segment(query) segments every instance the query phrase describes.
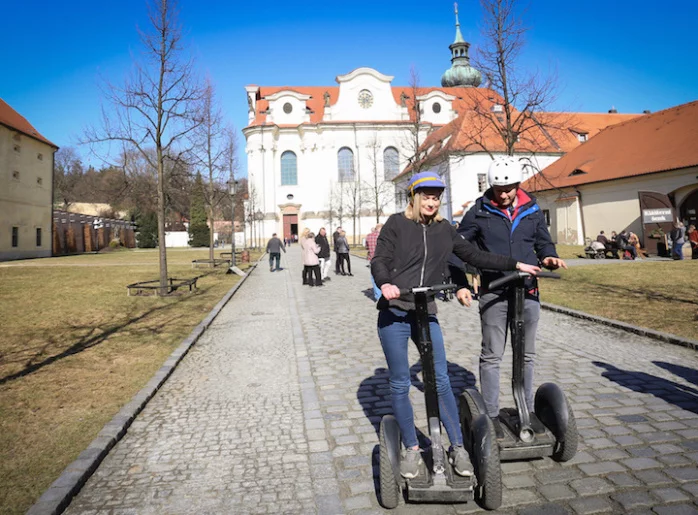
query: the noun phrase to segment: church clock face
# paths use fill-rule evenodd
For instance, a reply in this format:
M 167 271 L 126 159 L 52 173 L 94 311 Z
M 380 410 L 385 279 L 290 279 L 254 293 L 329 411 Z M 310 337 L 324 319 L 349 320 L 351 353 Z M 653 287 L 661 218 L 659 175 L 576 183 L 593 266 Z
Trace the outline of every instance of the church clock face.
M 361 108 L 367 109 L 372 106 L 373 100 L 373 96 L 370 91 L 364 89 L 364 90 L 360 91 L 358 97 L 358 102 Z

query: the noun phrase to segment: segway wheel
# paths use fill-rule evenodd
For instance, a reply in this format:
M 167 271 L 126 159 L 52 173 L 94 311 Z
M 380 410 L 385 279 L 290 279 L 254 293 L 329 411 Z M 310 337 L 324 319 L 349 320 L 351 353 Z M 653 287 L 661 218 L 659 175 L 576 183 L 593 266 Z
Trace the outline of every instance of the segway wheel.
M 483 508 L 487 510 L 496 510 L 502 505 L 502 481 L 499 448 L 493 423 L 491 419 L 485 414 L 481 414 L 473 422 L 473 438 L 475 443 L 472 448 L 472 457 L 477 483 L 475 490 L 475 501 Z
M 555 383 L 545 383 L 538 388 L 535 398 L 535 413 L 545 426 L 552 432 L 556 439 L 552 457 L 555 461 L 564 462 L 571 460 L 576 455 L 578 444 L 578 433 L 574 414 L 562 390 Z
M 465 448 L 472 453 L 473 443 L 472 429 L 473 421 L 483 412 L 479 406 L 476 397 L 481 395 L 476 390 L 466 389 L 461 395 L 459 399 L 460 405 L 460 417 L 461 427 Z
M 379 459 L 380 505 L 387 509 L 395 509 L 398 505 L 401 492 L 399 469 L 400 447 L 400 434 L 397 422 L 392 415 L 386 415 L 381 421 L 379 439 Z M 398 460 L 394 464 L 393 460 Z
M 562 462 L 566 462 L 572 459 L 576 455 L 578 444 L 578 432 L 574 415 L 571 409 L 568 408 L 568 421 L 566 430 L 563 439 L 556 442 L 554 452 L 552 457 L 555 461 Z

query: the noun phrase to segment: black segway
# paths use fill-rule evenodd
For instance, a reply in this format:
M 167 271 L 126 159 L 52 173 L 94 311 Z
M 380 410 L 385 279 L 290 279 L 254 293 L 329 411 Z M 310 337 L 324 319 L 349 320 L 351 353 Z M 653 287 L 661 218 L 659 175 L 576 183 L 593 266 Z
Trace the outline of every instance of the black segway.
M 526 289 L 525 280 L 530 274 L 523 272 L 513 272 L 490 283 L 489 288 L 494 289 L 510 283 L 514 290 L 514 311 L 510 326 L 513 351 L 513 363 L 512 386 L 516 409 L 506 408 L 499 411 L 505 438 L 497 440 L 499 450 L 497 468 L 500 461 L 510 461 L 551 456 L 555 461 L 564 462 L 573 458 L 577 451 L 578 435 L 574 415 L 561 389 L 555 383 L 545 383 L 538 388 L 535 396 L 534 411 L 545 427 L 545 431 L 537 434 L 532 427 L 524 390 L 524 305 Z M 482 417 L 486 412 L 484 401 L 480 393 L 475 388 L 468 388 L 462 395 L 460 401 L 462 427 L 466 444 L 472 447 L 473 464 L 480 484 L 480 475 L 484 473 L 483 481 L 497 482 L 494 463 L 485 456 L 479 456 L 477 447 L 482 437 Z M 498 505 L 495 498 L 487 499 L 485 493 L 484 506 L 489 509 L 496 509 L 501 503 L 501 492 Z M 557 273 L 539 272 L 536 277 L 543 278 L 561 278 Z M 484 466 L 484 472 L 478 473 L 478 466 Z M 501 484 L 501 471 L 499 479 Z
M 472 477 L 462 477 L 456 474 L 449 462 L 443 436 L 439 410 L 427 307 L 428 299 L 427 294 L 455 289 L 453 284 L 441 285 L 430 287 L 417 287 L 410 289 L 401 289 L 401 296 L 410 293 L 414 294 L 419 338 L 415 343 L 421 357 L 429 436 L 432 444 L 423 454 L 423 461 L 418 476 L 413 479 L 404 479 L 400 474 L 401 444 L 401 435 L 396 419 L 392 414 L 383 417 L 380 424 L 379 468 L 380 482 L 380 500 L 383 507 L 390 509 L 397 507 L 401 491 L 405 491 L 405 497 L 408 502 L 445 503 L 462 503 L 473 499 L 474 486 Z

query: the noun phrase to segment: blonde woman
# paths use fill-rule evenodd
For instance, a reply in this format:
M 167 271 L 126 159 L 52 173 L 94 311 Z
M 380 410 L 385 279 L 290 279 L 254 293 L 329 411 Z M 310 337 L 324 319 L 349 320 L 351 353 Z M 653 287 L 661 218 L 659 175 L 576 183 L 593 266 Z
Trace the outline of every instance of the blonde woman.
M 534 274 L 541 269 L 536 266 L 519 263 L 514 259 L 482 251 L 458 235 L 454 227 L 438 213 L 445 185 L 436 172 L 421 172 L 412 177 L 408 187 L 410 201 L 405 213 L 391 215 L 382 228 L 371 264 L 371 272 L 382 294 L 378 302 L 378 333 L 388 366 L 393 411 L 399 426 L 405 450 L 400 463 L 400 473 L 405 479 L 418 476 L 421 459 L 409 395 L 411 380 L 408 353 L 408 340 L 417 330 L 414 297 L 410 295 L 400 296 L 400 289 L 440 284 L 447 260 L 452 253 L 465 262 L 480 268 L 500 270 L 519 270 Z M 436 315 L 436 303 L 432 297 L 428 304 L 431 337 L 440 414 L 452 446 L 448 459 L 458 475 L 471 476 L 473 469 L 463 443 L 457 406 L 449 381 L 443 336 Z M 465 307 L 471 304 L 471 293 L 466 287 L 457 291 L 457 298 Z

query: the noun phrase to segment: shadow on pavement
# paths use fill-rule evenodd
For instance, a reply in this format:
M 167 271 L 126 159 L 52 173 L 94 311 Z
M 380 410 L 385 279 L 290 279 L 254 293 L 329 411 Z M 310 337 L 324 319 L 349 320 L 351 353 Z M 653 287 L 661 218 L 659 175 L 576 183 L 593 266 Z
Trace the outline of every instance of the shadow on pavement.
M 675 406 L 698 414 L 698 390 L 685 385 L 655 376 L 644 372 L 624 370 L 603 362 L 595 361 L 592 363 L 598 367 L 606 369 L 602 374 L 602 376 L 634 391 L 653 395 Z M 668 367 L 690 370 L 676 365 L 667 364 L 666 370 L 676 373 L 676 371 Z M 695 381 L 695 371 L 693 371 L 694 377 Z
M 375 368 L 374 374 L 361 382 L 357 392 L 357 399 L 361 405 L 365 415 L 373 426 L 378 436 L 381 418 L 387 414 L 392 414 L 388 368 Z M 475 377 L 473 373 L 455 363 L 447 362 L 448 373 L 453 393 L 456 398 L 461 395 L 465 388 L 475 385 Z M 417 361 L 410 369 L 412 386 L 423 392 L 424 386 L 420 377 L 422 369 L 421 361 Z M 420 435 L 420 444 L 422 439 Z
M 655 365 L 666 370 L 675 375 L 681 377 L 695 385 L 698 385 L 698 370 L 694 369 L 671 363 L 664 362 L 658 361 L 652 361 Z

